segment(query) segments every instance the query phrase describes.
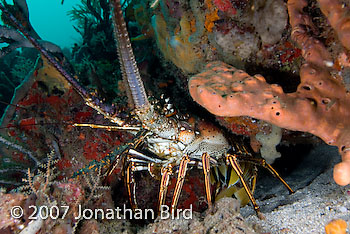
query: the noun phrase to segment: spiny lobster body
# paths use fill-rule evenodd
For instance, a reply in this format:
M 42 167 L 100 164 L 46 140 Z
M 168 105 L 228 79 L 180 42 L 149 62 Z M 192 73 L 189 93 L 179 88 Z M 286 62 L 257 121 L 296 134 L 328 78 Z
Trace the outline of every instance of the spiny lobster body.
M 119 43 L 117 44 L 121 62 L 121 69 L 124 73 L 124 79 L 128 81 L 129 86 L 136 110 L 135 112 L 145 128 L 150 130 L 150 136 L 145 138 L 146 143 L 151 151 L 162 158 L 167 159 L 162 164 L 162 178 L 159 199 L 159 207 L 163 204 L 169 180 L 169 174 L 172 173 L 171 168 L 172 163 L 179 165 L 177 182 L 174 193 L 172 203 L 172 209 L 175 209 L 177 204 L 186 173 L 187 164 L 191 162 L 201 161 L 205 178 L 207 199 L 209 207 L 211 207 L 211 197 L 209 181 L 210 163 L 210 159 L 214 161 L 214 166 L 218 166 L 218 161 L 227 159 L 227 163 L 231 165 L 241 182 L 256 211 L 259 212 L 258 206 L 253 198 L 251 190 L 254 190 L 256 174 L 251 172 L 255 167 L 246 167 L 244 172 L 238 164 L 237 158 L 248 156 L 252 158 L 250 154 L 243 146 L 236 149 L 232 147 L 221 132 L 213 127 L 205 127 L 201 126 L 197 129 L 191 128 L 187 129 L 181 126 L 178 121 L 167 118 L 163 115 L 159 115 L 154 111 L 154 107 L 148 102 L 132 51 L 125 23 L 119 0 L 113 2 L 114 10 L 114 21 L 115 37 Z M 286 185 L 290 192 L 293 192 L 282 178 L 263 160 L 255 160 L 254 164 L 259 164 L 266 167 Z M 243 177 L 244 173 L 251 174 L 252 183 L 248 184 Z M 236 184 L 239 180 L 233 181 L 228 180 L 229 185 Z M 230 148 L 233 150 L 233 154 L 227 153 Z M 215 171 L 218 176 L 220 169 Z M 231 178 L 231 176 L 227 175 L 225 177 Z M 220 181 L 220 177 L 215 178 Z M 188 123 L 184 125 L 190 126 Z
M 164 204 L 170 177 L 174 172 L 178 174 L 171 205 L 172 210 L 176 209 L 177 205 L 188 167 L 197 167 L 203 170 L 206 195 L 209 208 L 211 208 L 213 196 L 211 192 L 211 185 L 216 182 L 217 186 L 215 194 L 217 199 L 235 194 L 243 206 L 251 200 L 255 209 L 259 214 L 259 208 L 252 194 L 255 188 L 256 174 L 256 165 L 260 165 L 266 168 L 283 182 L 282 183 L 292 192 L 292 190 L 273 168 L 262 159 L 254 158 L 247 147 L 238 142 L 231 143 L 220 129 L 211 124 L 204 122 L 192 123 L 189 119 L 174 115 L 170 117 L 163 113 L 157 111 L 155 106 L 149 102 L 136 64 L 119 0 L 112 0 L 111 4 L 114 10 L 113 22 L 118 51 L 123 79 L 128 85 L 128 92 L 135 108 L 134 112 L 142 126 L 129 126 L 125 121 L 118 117 L 118 113 L 114 106 L 107 106 L 83 89 L 70 74 L 63 69 L 57 61 L 53 58 L 32 38 L 25 31 L 12 15 L 0 4 L 1 10 L 13 21 L 16 26 L 42 53 L 67 80 L 83 98 L 87 105 L 98 111 L 113 123 L 117 123 L 120 127 L 106 126 L 100 126 L 92 124 L 75 124 L 76 127 L 89 127 L 132 131 L 137 133 L 131 143 L 121 148 L 111 160 L 110 166 L 106 173 L 107 178 L 120 162 L 124 162 L 125 179 L 131 203 L 134 208 L 138 205 L 135 193 L 135 181 L 133 177 L 133 172 L 147 170 L 152 176 L 156 168 L 160 170 L 161 177 L 158 202 L 160 207 Z M 146 150 L 153 154 L 147 155 Z

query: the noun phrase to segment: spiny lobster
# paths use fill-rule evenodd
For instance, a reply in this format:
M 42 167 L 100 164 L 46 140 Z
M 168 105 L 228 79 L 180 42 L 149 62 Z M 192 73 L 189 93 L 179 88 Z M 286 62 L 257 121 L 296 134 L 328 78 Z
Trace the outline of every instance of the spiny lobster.
M 111 0 L 111 5 L 114 9 L 113 24 L 123 79 L 128 85 L 130 95 L 133 101 L 135 117 L 141 122 L 143 126 L 131 126 L 119 117 L 115 106 L 107 105 L 85 90 L 35 39 L 30 36 L 12 14 L 0 3 L 0 9 L 24 35 L 65 78 L 83 98 L 87 104 L 112 122 L 118 124 L 120 127 L 89 124 L 75 124 L 76 127 L 86 127 L 138 131 L 131 143 L 118 148 L 117 155 L 111 159 L 110 165 L 105 174 L 106 178 L 112 173 L 117 165 L 124 161 L 125 178 L 130 201 L 133 208 L 137 207 L 135 188 L 134 172 L 147 170 L 151 175 L 160 170 L 160 185 L 158 201 L 159 208 L 164 204 L 171 175 L 177 173 L 177 180 L 171 204 L 172 212 L 176 209 L 184 182 L 187 170 L 195 167 L 202 168 L 204 176 L 206 196 L 209 209 L 211 209 L 213 196 L 211 192 L 211 186 L 213 182 L 217 183 L 217 189 L 215 193 L 215 199 L 219 199 L 225 196 L 236 196 L 243 206 L 251 201 L 256 212 L 260 216 L 259 208 L 253 196 L 256 182 L 256 165 L 263 166 L 279 179 L 292 194 L 293 191 L 274 169 L 262 159 L 253 157 L 249 149 L 238 141 L 231 144 L 221 130 L 208 123 L 202 122 L 194 124 L 189 122 L 188 119 L 174 115 L 167 115 L 163 112 L 158 112 L 153 104 L 149 102 L 136 62 L 132 49 L 122 11 L 120 0 Z

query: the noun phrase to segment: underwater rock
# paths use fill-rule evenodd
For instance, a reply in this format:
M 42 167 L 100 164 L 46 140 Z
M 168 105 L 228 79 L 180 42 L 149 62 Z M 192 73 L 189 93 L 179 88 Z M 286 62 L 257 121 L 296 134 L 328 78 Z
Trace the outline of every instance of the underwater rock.
M 13 217 L 12 218 L 11 212 L 12 208 L 18 206 L 22 207 L 25 203 L 26 197 L 24 194 L 5 194 L 1 192 L 0 195 L 0 233 L 5 232 L 5 230 L 20 230 L 20 226 L 22 223 L 21 221 Z
M 159 219 L 155 221 L 155 223 L 148 225 L 148 227 L 140 232 L 141 234 L 162 233 L 173 233 L 175 232 L 180 234 L 193 233 L 207 233 L 211 234 L 218 233 L 227 234 L 238 233 L 236 234 L 245 233 L 256 233 L 243 219 L 239 212 L 239 205 L 238 201 L 232 198 L 223 198 L 216 203 L 214 208 L 215 212 L 212 214 L 208 211 L 204 214 L 204 217 L 200 217 L 200 214 L 196 213 L 193 214 L 191 219 L 187 219 L 180 215 L 179 219 Z
M 289 175 L 284 176 L 289 185 L 297 191 L 293 194 L 288 194 L 285 190 L 282 184 L 278 183 L 276 179 L 269 176 L 260 176 L 257 181 L 256 195 L 257 201 L 266 220 L 259 220 L 252 209 L 248 206 L 241 208 L 241 212 L 246 221 L 255 227 L 261 233 L 281 234 L 279 233 L 298 234 L 302 233 L 309 234 L 324 234 L 326 225 L 334 219 L 341 219 L 348 223 L 350 222 L 349 209 L 350 211 L 350 186 L 342 187 L 336 184 L 332 177 L 332 167 L 340 161 L 340 156 L 335 147 L 324 145 L 319 145 L 311 150 L 308 154 L 304 152 L 297 165 Z M 294 158 L 294 162 L 298 159 Z
M 218 49 L 222 51 L 222 54 L 226 61 L 233 62 L 236 60 L 246 60 L 259 50 L 259 41 L 257 37 L 253 34 L 248 32 L 243 32 L 237 28 L 233 28 L 227 33 L 223 33 L 219 31 L 214 31 L 213 34 L 214 34 L 212 43 L 219 45 Z
M 159 15 L 154 15 L 152 18 L 152 25 L 154 29 L 157 43 L 158 47 L 161 51 L 164 57 L 169 60 L 173 62 L 174 64 L 185 72 L 190 73 L 194 73 L 200 70 L 204 63 L 202 56 L 199 50 L 196 51 L 194 46 L 190 43 L 189 38 L 192 33 L 191 23 L 190 25 L 188 16 L 185 13 L 180 20 L 180 30 L 177 32 L 168 32 L 167 29 L 167 24 L 163 17 Z
M 263 45 L 269 45 L 277 43 L 281 38 L 282 34 L 286 27 L 288 22 L 288 17 L 286 5 L 283 1 L 275 0 L 257 0 L 253 2 L 254 6 L 254 11 L 253 24 L 261 39 Z

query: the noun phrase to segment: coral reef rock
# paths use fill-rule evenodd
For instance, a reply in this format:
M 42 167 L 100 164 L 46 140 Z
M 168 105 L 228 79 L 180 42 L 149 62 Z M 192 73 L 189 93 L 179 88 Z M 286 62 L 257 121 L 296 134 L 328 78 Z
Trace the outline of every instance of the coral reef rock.
M 160 233 L 177 233 L 181 234 L 190 233 L 207 233 L 211 234 L 218 233 L 238 233 L 256 233 L 252 228 L 246 224 L 239 212 L 239 205 L 238 201 L 232 198 L 223 198 L 216 203 L 214 209 L 216 213 L 212 214 L 207 210 L 205 217 L 200 217 L 199 213 L 194 213 L 191 219 L 186 219 L 182 216 L 178 219 L 170 219 L 158 220 L 154 223 L 149 225 L 146 230 L 139 232 L 143 234 Z

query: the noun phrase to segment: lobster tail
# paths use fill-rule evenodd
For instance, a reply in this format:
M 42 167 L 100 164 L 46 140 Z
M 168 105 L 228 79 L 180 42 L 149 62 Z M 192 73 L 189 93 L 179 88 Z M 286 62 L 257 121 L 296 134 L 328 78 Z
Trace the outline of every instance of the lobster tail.
M 150 106 L 145 90 L 136 62 L 132 49 L 122 11 L 121 7 L 120 0 L 112 0 L 110 4 L 113 4 L 114 12 L 113 18 L 114 30 L 115 37 L 117 41 L 117 45 L 120 64 L 123 75 L 123 79 L 128 83 L 129 90 L 131 94 L 135 108 L 139 110 L 144 109 L 148 109 Z

